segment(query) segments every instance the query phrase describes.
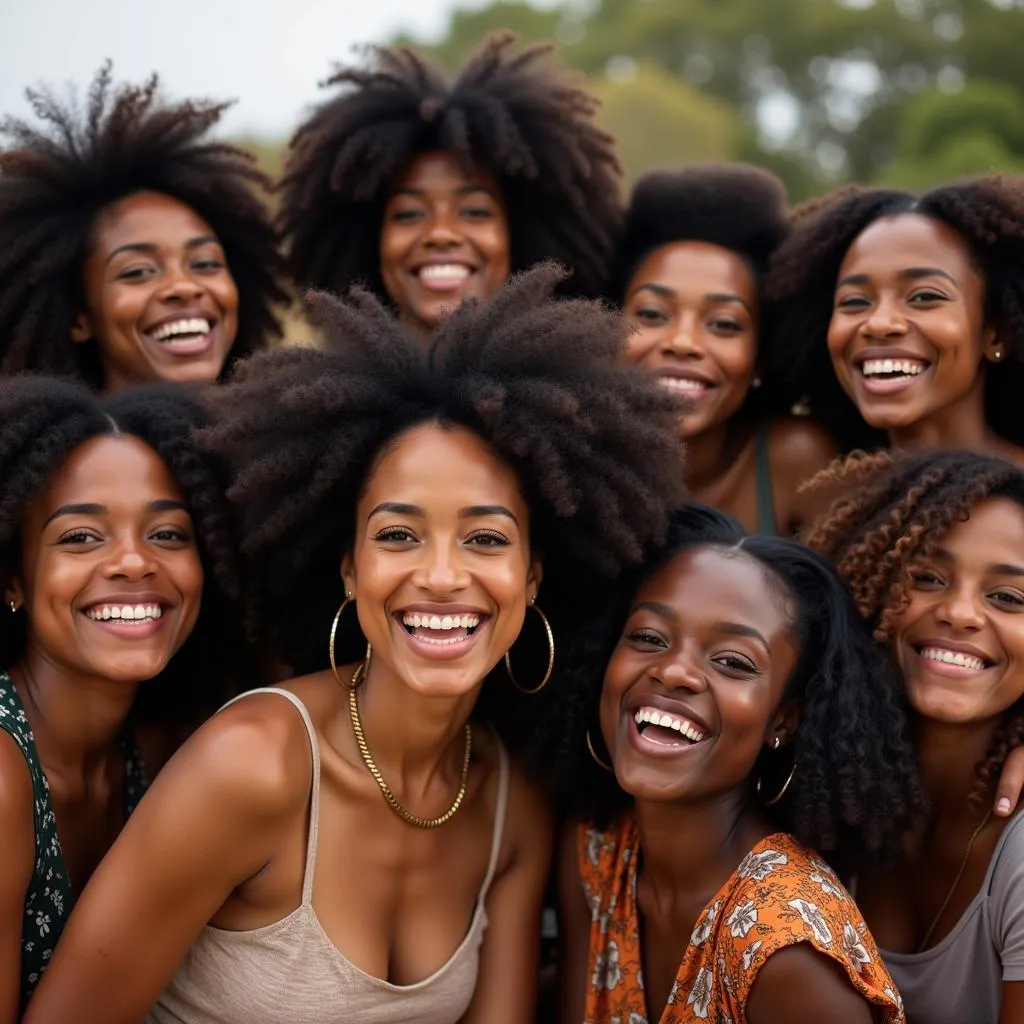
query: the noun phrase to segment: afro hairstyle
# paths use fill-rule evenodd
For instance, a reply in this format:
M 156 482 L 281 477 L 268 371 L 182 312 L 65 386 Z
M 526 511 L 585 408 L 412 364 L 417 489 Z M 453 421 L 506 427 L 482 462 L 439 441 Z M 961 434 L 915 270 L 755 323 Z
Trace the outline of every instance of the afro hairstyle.
M 176 384 L 155 384 L 125 390 L 103 401 L 83 384 L 36 374 L 23 374 L 0 379 L 0 589 L 21 572 L 22 523 L 28 510 L 76 449 L 93 438 L 121 434 L 140 439 L 162 459 L 185 497 L 195 528 L 196 541 L 205 573 L 201 613 L 192 634 L 161 675 L 141 687 L 135 707 L 139 714 L 166 724 L 192 725 L 219 706 L 237 684 L 253 685 L 252 668 L 240 621 L 241 569 L 231 508 L 224 496 L 228 480 L 223 463 L 197 446 L 192 433 L 210 421 L 205 404 L 190 390 Z M 8 669 L 23 656 L 26 640 L 26 612 L 7 614 L 0 615 L 0 670 Z
M 986 371 L 986 417 L 993 430 L 1016 445 L 1024 445 L 1024 423 L 1017 408 L 1024 383 L 1024 179 L 993 175 L 940 186 L 917 197 L 905 191 L 846 187 L 795 210 L 793 230 L 774 255 L 766 282 L 767 297 L 779 304 L 778 326 L 780 351 L 809 385 L 808 402 L 812 414 L 830 429 L 844 450 L 875 448 L 885 443 L 885 435 L 866 424 L 836 378 L 825 342 L 833 309 L 835 287 L 842 261 L 853 242 L 872 222 L 908 212 L 942 221 L 966 240 L 986 287 L 986 316 L 1006 334 L 1011 358 Z
M 326 668 L 330 622 L 343 596 L 339 558 L 354 542 L 357 501 L 378 457 L 404 433 L 425 422 L 471 430 L 518 475 L 530 512 L 530 544 L 545 561 L 541 602 L 558 633 L 559 610 L 642 554 L 645 545 L 665 532 L 670 511 L 684 496 L 678 467 L 684 454 L 674 431 L 680 401 L 655 385 L 645 372 L 618 362 L 628 326 L 596 301 L 551 298 L 564 273 L 556 265 L 544 264 L 512 279 L 487 304 L 465 303 L 446 320 L 429 350 L 412 340 L 376 297 L 358 290 L 347 302 L 323 293 L 310 297 L 311 318 L 324 329 L 326 349 L 293 348 L 259 354 L 239 366 L 234 382 L 217 392 L 218 421 L 204 439 L 235 467 L 229 497 L 237 508 L 254 591 L 253 626 L 293 671 L 306 672 Z M 339 633 L 347 656 L 361 657 L 363 640 L 341 636 L 356 616 L 344 616 Z M 484 688 L 511 694 L 515 692 L 507 680 L 502 687 Z
M 609 301 L 622 305 L 631 278 L 643 260 L 655 249 L 675 242 L 696 241 L 714 245 L 736 253 L 751 270 L 760 289 L 771 257 L 789 233 L 788 197 L 784 184 L 772 173 L 745 163 L 696 165 L 679 169 L 651 171 L 640 178 L 632 191 L 607 293 Z M 759 416 L 786 415 L 803 393 L 802 383 L 793 373 L 792 360 L 779 358 L 774 340 L 773 307 L 762 303 L 758 333 L 759 374 L 765 386 L 748 394 L 747 411 Z
M 616 582 L 594 596 L 564 660 L 560 684 L 539 698 L 524 759 L 529 772 L 553 788 L 564 809 L 603 828 L 632 801 L 597 758 L 607 759 L 597 715 L 606 669 L 640 587 L 684 550 L 707 547 L 752 560 L 762 568 L 769 586 L 785 598 L 800 653 L 782 695 L 800 703 L 800 723 L 791 747 L 762 753 L 750 774 L 751 800 L 755 799 L 755 780 L 765 776 L 769 794 L 781 789 L 795 760 L 796 769 L 782 799 L 764 810 L 775 825 L 846 866 L 864 859 L 890 860 L 897 853 L 904 826 L 920 812 L 922 801 L 913 752 L 906 737 L 905 716 L 887 657 L 865 630 L 838 574 L 825 559 L 791 539 L 748 534 L 732 516 L 695 502 L 682 507 L 674 516 L 666 541 L 650 548 L 642 564 L 627 569 Z
M 606 279 L 614 237 L 621 221 L 620 172 L 613 139 L 593 123 L 598 101 L 541 60 L 553 48 L 538 44 L 513 54 L 514 33 L 502 32 L 489 36 L 452 83 L 423 56 L 408 48 L 371 47 L 369 67 L 340 67 L 324 85 L 341 87 L 339 93 L 319 106 L 294 135 L 281 187 L 280 221 L 289 247 L 290 271 L 300 285 L 342 294 L 357 283 L 386 298 L 380 274 L 379 238 L 390 183 L 421 153 L 438 150 L 452 154 L 466 170 L 483 169 L 497 179 L 507 212 L 512 272 L 521 271 L 540 261 L 556 260 L 571 270 L 562 293 L 595 297 Z
M 0 152 L 0 372 L 38 371 L 83 379 L 95 389 L 103 386 L 102 360 L 96 342 L 72 343 L 71 330 L 76 314 L 84 307 L 82 274 L 96 220 L 107 207 L 134 193 L 148 191 L 167 195 L 192 208 L 210 225 L 222 245 L 239 293 L 238 334 L 226 367 L 281 334 L 273 307 L 288 298 L 278 282 L 283 268 L 271 216 L 264 200 L 268 183 L 245 151 L 207 137 L 229 105 L 202 101 L 170 103 L 160 95 L 156 75 L 140 86 L 113 85 L 109 61 L 94 77 L 84 112 L 74 100 L 63 102 L 47 89 L 26 91 L 39 125 L 11 117 L 0 122 L 0 133 L 8 142 Z

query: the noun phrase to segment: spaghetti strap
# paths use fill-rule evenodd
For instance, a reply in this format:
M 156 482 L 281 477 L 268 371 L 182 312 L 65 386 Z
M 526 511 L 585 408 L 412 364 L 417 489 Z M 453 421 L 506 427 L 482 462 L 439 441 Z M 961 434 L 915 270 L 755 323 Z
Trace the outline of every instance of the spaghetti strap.
M 306 706 L 297 696 L 289 691 L 275 687 L 264 687 L 248 691 L 235 697 L 224 705 L 220 710 L 227 708 L 238 701 L 255 694 L 275 694 L 285 698 L 297 709 L 305 725 L 310 745 L 312 760 L 312 774 L 309 827 L 302 893 L 302 905 L 307 906 L 311 904 L 318 838 L 320 775 L 320 757 L 318 740 Z
M 758 533 L 773 535 L 777 532 L 769 455 L 770 423 L 766 421 L 759 425 L 755 437 L 755 464 L 757 499 Z
M 495 735 L 499 760 L 499 773 L 498 792 L 492 836 L 492 845 L 488 869 L 478 897 L 480 904 L 484 902 L 497 867 L 506 816 L 509 784 L 509 765 L 507 753 L 500 739 Z

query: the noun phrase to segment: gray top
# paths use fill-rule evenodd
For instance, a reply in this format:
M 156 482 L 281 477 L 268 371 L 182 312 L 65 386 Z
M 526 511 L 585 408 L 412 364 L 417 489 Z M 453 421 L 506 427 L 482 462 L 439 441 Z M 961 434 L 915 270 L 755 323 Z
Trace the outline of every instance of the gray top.
M 1024 814 L 1017 814 L 1007 825 L 996 846 L 983 885 L 951 932 L 933 947 L 917 955 L 880 951 L 886 964 L 901 993 L 908 1020 L 940 1024 L 999 1024 L 1003 981 L 1024 981 Z

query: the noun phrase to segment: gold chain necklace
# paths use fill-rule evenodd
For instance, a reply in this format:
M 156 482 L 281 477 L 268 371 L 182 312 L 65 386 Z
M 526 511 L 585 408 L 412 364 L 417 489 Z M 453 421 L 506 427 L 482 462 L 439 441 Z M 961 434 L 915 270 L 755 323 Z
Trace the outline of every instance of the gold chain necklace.
M 454 801 L 447 811 L 438 817 L 427 819 L 413 814 L 404 808 L 393 794 L 375 763 L 369 750 L 362 727 L 359 713 L 356 688 L 349 690 L 349 707 L 355 737 L 364 763 L 380 789 L 387 803 L 398 816 L 411 825 L 425 829 L 437 828 L 447 822 L 460 808 L 466 796 L 471 753 L 472 737 L 471 727 L 468 722 L 465 727 L 465 751 L 461 774 L 460 787 Z
M 969 840 L 966 851 L 958 872 L 948 893 L 931 925 L 925 935 L 918 949 L 918 953 L 923 952 L 929 940 L 957 889 L 967 866 L 974 843 L 979 834 L 989 822 L 993 812 L 989 810 L 985 817 L 974 831 Z

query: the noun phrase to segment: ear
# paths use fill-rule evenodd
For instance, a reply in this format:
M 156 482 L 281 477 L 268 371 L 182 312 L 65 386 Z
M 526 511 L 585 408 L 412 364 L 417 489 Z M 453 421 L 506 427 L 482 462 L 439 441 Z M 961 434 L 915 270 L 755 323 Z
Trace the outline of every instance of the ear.
M 10 605 L 12 601 L 18 609 L 24 606 L 25 601 L 23 589 L 19 580 L 15 577 L 4 589 L 3 596 L 4 608 L 0 610 L 0 615 L 5 610 L 10 612 Z
M 350 552 L 346 552 L 341 558 L 340 567 L 340 573 L 345 589 L 346 596 L 350 595 L 355 596 L 356 582 L 354 560 Z
M 86 312 L 82 311 L 75 314 L 70 333 L 71 339 L 74 343 L 83 343 L 91 340 L 94 336 L 91 323 L 91 319 Z
M 775 749 L 777 739 L 779 748 L 786 746 L 793 742 L 800 722 L 800 705 L 795 699 L 784 700 L 772 718 L 765 736 L 765 745 L 770 748 Z
M 543 570 L 541 562 L 537 556 L 533 556 L 528 570 L 527 581 L 527 589 L 528 599 L 532 601 L 536 601 L 543 575 Z
M 985 359 L 996 364 L 1006 360 L 1011 350 L 1011 341 L 1003 325 L 991 325 L 986 327 L 983 336 L 984 346 L 983 351 Z

